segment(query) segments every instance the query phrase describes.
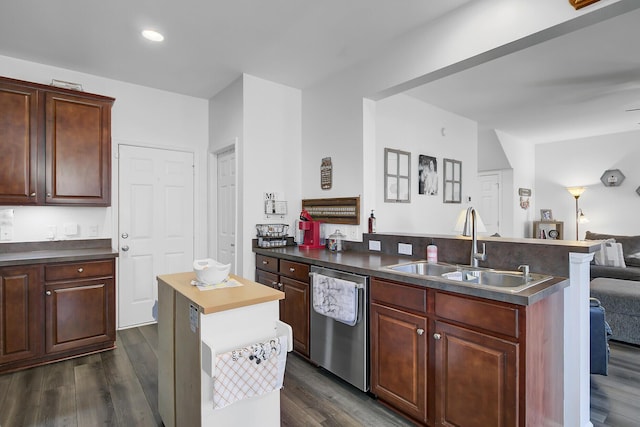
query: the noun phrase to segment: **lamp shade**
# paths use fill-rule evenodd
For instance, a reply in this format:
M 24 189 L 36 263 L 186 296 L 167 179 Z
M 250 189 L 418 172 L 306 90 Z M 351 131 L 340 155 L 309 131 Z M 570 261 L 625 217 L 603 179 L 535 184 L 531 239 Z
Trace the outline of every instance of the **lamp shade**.
M 573 197 L 578 198 L 583 194 L 586 189 L 586 187 L 567 187 L 567 190 Z
M 453 231 L 461 235 L 464 231 L 466 218 L 467 209 L 462 209 L 457 218 Z M 476 231 L 480 233 L 487 232 L 486 227 L 483 222 L 479 213 L 476 210 L 477 229 Z

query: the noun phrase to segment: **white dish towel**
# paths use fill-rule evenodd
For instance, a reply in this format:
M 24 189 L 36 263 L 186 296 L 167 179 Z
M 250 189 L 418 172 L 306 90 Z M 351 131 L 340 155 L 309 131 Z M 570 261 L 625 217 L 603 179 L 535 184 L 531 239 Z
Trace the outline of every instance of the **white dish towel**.
M 313 309 L 320 314 L 334 319 L 348 325 L 353 326 L 357 323 L 358 301 L 358 289 L 353 282 L 326 276 L 321 274 L 315 273 L 313 276 Z
M 262 395 L 282 388 L 286 363 L 287 351 L 287 337 L 283 335 L 268 341 L 253 344 L 249 346 L 224 353 L 216 356 L 215 369 L 216 374 L 213 380 L 213 401 L 214 409 L 220 409 L 240 400 Z

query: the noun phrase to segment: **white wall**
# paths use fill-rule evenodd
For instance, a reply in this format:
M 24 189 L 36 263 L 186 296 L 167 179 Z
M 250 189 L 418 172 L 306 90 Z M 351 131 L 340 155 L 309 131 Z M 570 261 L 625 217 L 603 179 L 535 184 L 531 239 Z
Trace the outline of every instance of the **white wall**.
M 370 179 L 376 182 L 375 201 L 378 232 L 411 232 L 445 234 L 455 234 L 453 229 L 460 210 L 472 205 L 477 198 L 478 191 L 477 174 L 477 124 L 473 121 L 445 111 L 411 97 L 402 94 L 390 97 L 378 102 L 376 108 L 376 169 Z M 384 147 L 411 152 L 411 203 L 384 203 Z M 453 204 L 443 202 L 443 157 L 462 161 L 462 204 Z M 420 154 L 437 157 L 438 195 L 418 195 L 418 158 Z
M 587 8 L 576 11 L 564 2 L 553 0 L 539 0 L 535 2 L 515 2 L 508 0 L 476 0 L 438 20 L 409 33 L 394 42 L 393 49 L 381 46 L 376 56 L 303 90 L 302 167 L 302 198 L 354 196 L 361 195 L 362 219 L 367 218 L 370 209 L 377 203 L 370 201 L 367 189 L 363 153 L 368 146 L 370 122 L 363 121 L 363 98 L 381 99 L 421 84 L 529 46 L 590 23 L 591 15 L 621 0 L 597 3 Z M 322 157 L 333 157 L 334 189 L 326 191 L 320 189 L 318 170 Z M 370 112 L 364 111 L 365 119 Z
M 255 256 L 252 251 L 251 241 L 256 235 L 255 225 L 259 223 L 289 223 L 291 235 L 295 218 L 299 217 L 301 186 L 300 182 L 301 168 L 301 91 L 245 74 L 210 100 L 211 137 L 210 152 L 214 152 L 228 146 L 231 138 L 239 137 L 236 152 L 238 167 L 238 240 L 238 273 L 253 278 L 255 271 Z M 283 218 L 264 218 L 264 192 L 279 193 L 280 199 L 288 201 L 288 214 Z M 210 215 L 215 217 L 215 209 Z
M 205 221 L 206 197 L 198 197 L 206 193 L 206 159 L 204 155 L 208 140 L 207 100 L 176 94 L 41 64 L 0 56 L 0 75 L 12 78 L 46 84 L 56 79 L 81 83 L 84 91 L 109 96 L 116 98 L 112 111 L 112 208 L 46 207 L 15 207 L 14 241 L 36 241 L 45 240 L 46 225 L 56 225 L 61 230 L 65 221 L 80 224 L 80 234 L 74 238 L 88 238 L 88 225 L 99 225 L 99 238 L 114 238 L 114 245 L 117 245 L 118 224 L 117 213 L 117 180 L 118 162 L 116 157 L 118 144 L 128 144 L 185 150 L 195 152 L 195 192 L 197 201 L 195 208 L 195 253 L 197 257 L 206 251 L 206 225 Z M 57 238 L 65 238 L 60 232 Z
M 536 219 L 539 219 L 539 208 L 552 209 L 554 219 L 564 221 L 566 239 L 575 239 L 575 199 L 567 192 L 566 187 L 573 186 L 584 186 L 588 188 L 579 199 L 579 206 L 590 220 L 589 224 L 581 224 L 579 238 L 583 240 L 586 230 L 599 233 L 630 235 L 640 235 L 640 227 L 637 220 L 640 209 L 640 196 L 635 192 L 640 184 L 640 143 L 640 131 L 636 131 L 537 145 L 535 149 L 536 167 L 535 193 L 536 197 Z M 610 169 L 620 169 L 626 178 L 619 187 L 606 187 L 599 181 L 604 172 Z

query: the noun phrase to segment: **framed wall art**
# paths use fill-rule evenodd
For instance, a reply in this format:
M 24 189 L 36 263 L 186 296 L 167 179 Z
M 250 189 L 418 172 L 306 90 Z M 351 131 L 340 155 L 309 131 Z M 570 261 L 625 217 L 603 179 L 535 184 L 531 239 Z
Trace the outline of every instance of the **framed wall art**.
M 384 148 L 384 202 L 410 203 L 410 173 L 411 169 L 410 165 L 411 157 L 411 153 L 394 149 Z
M 438 193 L 437 159 L 435 157 L 424 155 L 419 155 L 418 170 L 419 186 L 418 193 L 422 195 L 437 195 Z
M 443 203 L 461 203 L 461 190 L 462 186 L 461 173 L 461 161 L 445 158 L 443 161 L 443 177 L 444 175 L 443 184 Z

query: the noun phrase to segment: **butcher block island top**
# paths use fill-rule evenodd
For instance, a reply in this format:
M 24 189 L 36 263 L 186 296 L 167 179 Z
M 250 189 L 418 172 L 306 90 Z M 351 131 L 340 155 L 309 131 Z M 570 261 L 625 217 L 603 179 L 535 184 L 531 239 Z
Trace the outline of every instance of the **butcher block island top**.
M 266 302 L 284 299 L 285 294 L 282 292 L 236 275 L 230 274 L 230 278 L 242 284 L 242 286 L 231 287 L 216 289 L 201 290 L 190 283 L 197 277 L 194 272 L 185 272 L 158 276 L 158 280 L 162 281 L 175 290 L 200 307 L 200 312 L 204 314 L 210 314 Z

